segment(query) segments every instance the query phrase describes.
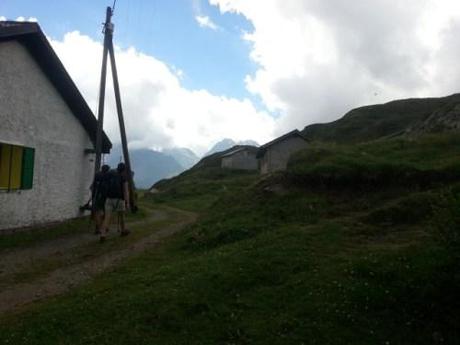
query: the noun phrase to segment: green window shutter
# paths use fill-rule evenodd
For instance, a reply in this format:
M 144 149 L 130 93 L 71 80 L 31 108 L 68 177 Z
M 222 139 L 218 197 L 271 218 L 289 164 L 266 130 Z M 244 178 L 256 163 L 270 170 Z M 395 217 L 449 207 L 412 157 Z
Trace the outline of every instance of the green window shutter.
M 32 148 L 24 148 L 23 159 L 22 170 L 21 189 L 32 189 L 33 182 L 34 162 L 34 151 L 36 151 Z
M 9 189 L 14 190 L 21 188 L 22 172 L 23 172 L 22 167 L 24 155 L 24 148 L 19 146 L 12 146 L 11 156 L 10 177 L 10 184 Z

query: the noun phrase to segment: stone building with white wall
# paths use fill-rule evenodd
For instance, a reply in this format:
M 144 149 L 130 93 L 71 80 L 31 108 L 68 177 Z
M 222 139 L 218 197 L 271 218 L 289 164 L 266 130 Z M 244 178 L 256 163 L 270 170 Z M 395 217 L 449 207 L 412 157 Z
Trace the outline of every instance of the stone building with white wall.
M 260 170 L 261 174 L 271 173 L 272 172 L 286 170 L 288 161 L 290 157 L 293 153 L 306 148 L 308 144 L 305 138 L 300 133 L 298 130 L 294 130 L 276 139 L 261 146 L 256 154 L 259 161 Z
M 30 226 L 73 218 L 80 215 L 79 207 L 89 199 L 89 191 L 94 171 L 94 151 L 97 128 L 97 120 L 38 25 L 35 23 L 0 21 L 0 230 Z M 104 133 L 103 140 L 103 152 L 108 153 L 112 145 Z
M 254 146 L 235 146 L 228 152 L 222 155 L 221 167 L 229 169 L 250 170 L 258 170 L 258 162 L 256 156 L 258 148 Z

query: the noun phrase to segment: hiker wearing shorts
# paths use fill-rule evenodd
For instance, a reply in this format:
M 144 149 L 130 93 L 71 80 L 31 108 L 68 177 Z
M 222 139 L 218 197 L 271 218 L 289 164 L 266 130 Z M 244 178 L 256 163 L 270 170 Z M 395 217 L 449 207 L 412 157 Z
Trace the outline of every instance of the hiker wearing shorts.
M 129 208 L 129 193 L 126 167 L 124 163 L 119 163 L 116 170 L 112 170 L 108 172 L 106 181 L 107 185 L 107 198 L 105 202 L 105 214 L 102 228 L 106 230 L 101 232 L 100 242 L 104 242 L 109 228 L 112 213 L 116 213 L 121 230 L 121 236 L 125 236 L 129 234 L 129 232 L 125 227 L 125 220 L 124 218 L 125 210 Z
M 106 190 L 104 190 L 104 182 L 108 172 L 109 172 L 110 168 L 108 165 L 103 165 L 100 172 L 96 173 L 94 180 L 91 186 L 92 198 L 91 197 L 92 202 L 93 208 L 92 207 L 95 223 L 95 234 L 101 234 L 101 229 L 105 214 Z

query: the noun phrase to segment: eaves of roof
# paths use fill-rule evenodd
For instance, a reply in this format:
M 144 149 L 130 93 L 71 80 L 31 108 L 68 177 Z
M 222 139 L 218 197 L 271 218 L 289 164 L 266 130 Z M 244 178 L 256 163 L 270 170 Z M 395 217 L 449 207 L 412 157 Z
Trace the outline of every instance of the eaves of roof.
M 234 146 L 234 149 L 222 155 L 222 157 L 226 157 L 231 156 L 239 152 L 246 150 L 251 153 L 256 153 L 258 150 L 258 148 L 254 146 L 244 146 L 236 145 L 238 146 Z
M 283 135 L 259 147 L 259 149 L 256 156 L 258 158 L 262 158 L 265 154 L 267 150 L 269 147 L 287 139 L 291 137 L 296 136 L 306 141 L 307 141 L 307 139 L 301 135 L 301 133 L 296 129 Z

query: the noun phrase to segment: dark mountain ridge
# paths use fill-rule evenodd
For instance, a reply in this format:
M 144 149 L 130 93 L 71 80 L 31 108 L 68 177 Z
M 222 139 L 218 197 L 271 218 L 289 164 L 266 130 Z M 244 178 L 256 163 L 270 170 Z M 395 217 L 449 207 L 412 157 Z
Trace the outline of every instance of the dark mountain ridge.
M 371 141 L 388 139 L 396 137 L 406 138 L 432 133 L 446 132 L 460 128 L 460 94 L 454 94 L 446 97 L 434 98 L 413 98 L 393 101 L 383 104 L 364 106 L 351 110 L 341 118 L 333 122 L 306 126 L 301 132 L 304 137 L 313 141 L 324 142 L 332 142 L 340 144 L 354 144 Z M 204 157 L 190 169 L 181 173 L 179 178 L 184 178 L 190 173 L 209 168 L 219 168 L 221 163 L 221 156 L 231 151 L 235 147 L 231 147 L 211 154 Z M 171 182 L 174 178 L 157 182 L 156 188 Z M 231 140 L 223 140 L 221 144 L 229 144 Z

